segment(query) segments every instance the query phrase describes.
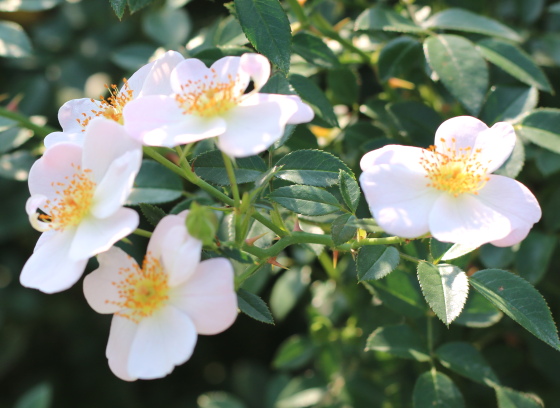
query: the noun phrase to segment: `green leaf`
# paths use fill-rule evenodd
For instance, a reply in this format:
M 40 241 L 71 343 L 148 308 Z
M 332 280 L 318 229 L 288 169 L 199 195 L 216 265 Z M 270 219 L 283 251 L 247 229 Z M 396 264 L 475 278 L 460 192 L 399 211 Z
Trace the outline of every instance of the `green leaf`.
M 490 126 L 496 122 L 515 119 L 519 117 L 537 106 L 538 100 L 538 92 L 536 88 L 502 86 L 498 85 L 491 88 L 480 114 L 480 119 Z
M 23 395 L 16 403 L 15 408 L 49 408 L 52 403 L 52 388 L 49 384 L 43 383 L 32 388 Z
M 115 50 L 110 57 L 111 61 L 121 68 L 126 70 L 133 71 L 137 70 L 148 62 L 151 56 L 155 53 L 157 46 L 150 44 L 144 44 L 141 43 L 137 44 L 132 44 L 126 45 Z
M 167 7 L 162 7 L 144 13 L 142 21 L 142 27 L 145 34 L 150 38 L 161 45 L 169 47 L 176 47 L 185 43 L 190 33 L 192 24 L 188 14 L 184 9 L 174 9 Z
M 27 35 L 23 29 L 19 24 L 9 21 L 0 21 L 0 57 L 15 58 L 19 58 L 29 56 L 32 51 L 31 43 Z
M 461 312 L 467 299 L 469 286 L 467 275 L 456 266 L 447 264 L 441 264 L 435 265 L 425 262 L 418 263 L 418 278 L 425 298 L 436 315 L 448 326 Z
M 444 253 L 440 260 L 447 261 L 455 259 L 467 254 L 473 251 L 478 248 L 477 246 L 473 247 L 474 246 L 468 246 L 463 244 L 459 244 L 455 243 Z
M 426 308 L 426 303 L 423 298 L 421 290 L 416 279 L 409 274 L 399 269 L 396 269 L 382 280 L 375 280 L 367 282 L 373 287 L 376 294 L 383 303 L 389 308 L 399 313 L 412 318 L 417 318 L 425 316 Z
M 452 243 L 441 242 L 435 239 L 436 238 L 431 238 L 430 241 L 430 252 L 435 263 L 439 262 L 441 259 L 446 253 L 454 244 Z
M 25 150 L 19 150 L 12 153 L 0 156 L 0 176 L 4 178 L 20 181 L 26 181 L 28 178 L 30 168 L 33 165 L 37 158 L 31 155 L 31 153 Z
M 486 268 L 497 268 L 499 269 L 506 268 L 513 263 L 515 257 L 515 253 L 511 247 L 497 247 L 493 245 L 489 244 L 484 244 L 480 249 L 479 256 L 480 254 L 480 259 Z
M 380 246 L 363 246 L 358 253 L 357 260 L 357 265 L 358 279 L 361 281 L 368 281 L 381 279 L 393 271 L 398 265 L 400 261 L 400 254 L 396 248 L 389 246 Z
M 378 62 L 378 74 L 381 81 L 386 81 L 393 77 L 401 77 L 403 72 L 416 64 L 422 57 L 422 48 L 420 43 L 416 39 L 405 36 L 401 36 L 389 41 L 382 49 L 379 55 Z
M 378 226 L 377 222 L 372 218 L 368 218 L 370 219 L 363 219 L 349 220 L 348 224 L 353 227 L 360 228 L 368 232 L 382 232 L 383 230 L 382 228 Z
M 558 241 L 557 237 L 552 235 L 546 235 L 537 231 L 532 231 L 522 242 L 520 247 L 515 256 L 515 269 L 520 275 L 532 284 L 536 284 L 543 278 L 548 268 Z
M 254 319 L 264 323 L 270 324 L 274 324 L 274 321 L 269 309 L 265 302 L 258 296 L 245 290 L 240 288 L 237 293 L 238 305 L 240 310 L 245 314 Z
M 198 408 L 247 408 L 245 404 L 236 397 L 225 392 L 211 392 L 200 395 L 197 399 Z
M 494 37 L 500 37 L 519 42 L 523 39 L 515 31 L 497 21 L 471 12 L 460 8 L 450 8 L 438 13 L 433 16 L 426 22 L 425 27 L 458 31 L 481 34 Z
M 356 212 L 359 202 L 361 194 L 360 188 L 357 182 L 353 176 L 347 172 L 341 169 L 339 173 L 339 186 L 341 194 L 345 203 L 350 210 L 354 213 Z
M 495 39 L 486 39 L 476 43 L 484 58 L 485 58 L 522 82 L 547 92 L 552 92 L 552 88 L 544 72 L 535 64 L 530 56 L 517 46 Z
M 193 160 L 192 165 L 196 174 L 204 180 L 213 184 L 224 186 L 229 186 L 230 182 L 227 173 L 221 151 L 217 150 L 213 150 L 199 155 Z M 238 184 L 254 182 L 260 179 L 268 169 L 265 163 L 259 156 L 252 156 L 248 157 L 235 159 L 234 172 Z
M 290 210 L 299 214 L 312 216 L 325 215 L 340 210 L 340 205 L 335 197 L 330 193 L 320 188 L 308 186 L 303 186 L 297 185 L 295 186 L 288 186 L 279 188 L 270 193 L 268 197 L 271 200 Z
M 181 197 L 183 189 L 182 181 L 179 176 L 169 170 L 157 162 L 150 160 L 143 160 L 141 168 L 135 180 L 133 188 L 131 193 L 125 205 L 135 205 L 141 203 L 155 204 L 169 202 Z
M 156 206 L 144 203 L 140 203 L 139 207 L 142 213 L 147 220 L 151 225 L 155 227 L 164 216 L 168 215 L 162 209 Z
M 128 0 L 128 3 L 131 14 L 136 12 L 145 7 L 153 2 L 153 0 Z
M 473 381 L 488 385 L 492 387 L 500 384 L 499 380 L 480 352 L 470 344 L 465 342 L 449 342 L 439 347 L 436 351 L 436 355 L 443 366 Z
M 110 3 L 112 8 L 119 20 L 123 17 L 127 4 L 127 0 L 110 0 Z
M 467 301 L 460 316 L 452 323 L 474 328 L 482 328 L 491 326 L 498 322 L 502 318 L 503 314 L 484 297 L 476 291 L 470 291 Z
M 477 115 L 484 101 L 488 84 L 488 69 L 486 63 L 475 47 L 473 43 L 463 37 L 452 35 L 435 35 L 428 38 L 424 43 L 424 51 L 430 67 L 433 69 L 449 92 L 473 115 Z
M 433 370 L 426 372 L 419 377 L 414 387 L 413 394 L 413 408 L 465 408 L 464 400 L 460 392 L 450 378 L 441 373 L 437 372 Z
M 353 174 L 346 164 L 338 158 L 330 153 L 320 150 L 298 150 L 284 156 L 274 165 L 283 167 L 276 175 L 276 177 L 293 183 L 321 187 L 327 187 L 338 183 L 339 179 L 339 173 L 341 170 Z
M 270 297 L 270 303 L 273 314 L 278 320 L 283 320 L 296 305 L 305 292 L 310 282 L 311 267 L 307 266 L 301 267 L 294 267 L 283 272 L 274 285 Z
M 333 107 L 323 92 L 314 82 L 303 76 L 298 74 L 292 74 L 289 78 L 290 83 L 302 99 L 311 106 L 314 112 L 331 126 L 338 127 L 338 120 L 334 112 Z
M 545 149 L 540 149 L 540 151 L 536 152 L 535 163 L 538 169 L 543 176 L 547 177 L 559 171 L 560 169 L 560 155 Z
M 350 214 L 343 214 L 334 220 L 331 226 L 331 234 L 335 245 L 341 245 L 347 242 L 356 236 L 357 228 L 348 224 L 356 219 L 354 215 Z
M 0 0 L 0 11 L 4 12 L 25 11 L 35 11 L 46 10 L 54 7 L 63 1 L 61 0 Z
M 520 124 L 515 127 L 518 135 L 523 138 L 537 145 L 556 153 L 560 153 L 560 109 L 546 108 L 548 109 L 539 109 L 535 110 L 528 115 L 524 117 Z
M 261 88 L 259 92 L 262 93 L 280 94 L 287 95 L 292 95 L 297 94 L 289 82 L 285 75 L 280 72 L 276 72 L 269 78 L 265 85 Z
M 434 136 L 438 127 L 443 121 L 442 117 L 432 108 L 420 102 L 414 101 L 404 101 L 387 105 L 387 109 L 390 113 L 403 134 L 411 138 L 414 143 L 428 147 L 427 146 L 433 144 Z
M 348 68 L 337 68 L 327 71 L 327 82 L 328 94 L 334 105 L 342 104 L 351 106 L 357 102 L 359 95 L 358 79 L 353 71 Z
M 521 171 L 525 163 L 525 149 L 522 141 L 518 136 L 516 142 L 516 143 L 512 152 L 509 158 L 502 165 L 498 170 L 494 171 L 494 174 L 505 176 L 511 178 L 516 178 Z
M 498 408 L 544 408 L 543 402 L 537 396 L 533 394 L 523 393 L 504 387 L 496 388 L 496 395 L 498 402 Z
M 321 38 L 307 32 L 300 32 L 293 36 L 293 45 L 292 43 L 293 52 L 299 55 L 308 62 L 319 67 L 328 69 L 340 66 L 338 58 L 330 48 L 325 43 Z
M 423 339 L 407 325 L 403 325 L 385 326 L 377 328 L 368 338 L 366 344 L 366 351 L 372 350 L 387 353 L 398 357 L 412 359 L 422 362 L 430 360 L 429 352 Z
M 291 42 L 291 30 L 289 21 L 279 1 L 275 0 L 234 0 L 236 13 L 246 37 L 259 53 L 264 55 L 282 71 L 287 74 L 290 68 Z
M 550 311 L 543 297 L 532 285 L 522 278 L 504 270 L 494 269 L 485 269 L 477 272 L 470 277 L 470 282 L 473 287 L 497 307 L 535 336 L 556 349 L 560 351 L 560 342 L 555 324 Z
M 293 335 L 287 339 L 280 345 L 272 362 L 272 366 L 276 369 L 285 370 L 298 370 L 308 364 L 315 354 L 315 348 L 310 340 L 306 337 L 298 335 Z
M 396 32 L 419 33 L 425 31 L 423 28 L 416 25 L 410 20 L 388 8 L 381 6 L 374 6 L 361 13 L 356 20 L 354 30 L 359 31 L 385 31 Z

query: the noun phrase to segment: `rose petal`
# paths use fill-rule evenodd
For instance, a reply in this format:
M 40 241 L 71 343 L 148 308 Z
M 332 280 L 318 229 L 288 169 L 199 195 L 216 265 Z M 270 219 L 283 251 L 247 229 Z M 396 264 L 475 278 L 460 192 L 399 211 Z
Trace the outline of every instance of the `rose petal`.
M 233 89 L 233 93 L 237 95 L 242 95 L 249 85 L 251 78 L 249 74 L 241 67 L 241 57 L 231 56 L 226 56 L 213 63 L 210 69 L 216 75 L 212 80 L 223 83 L 231 83 L 231 81 L 235 81 Z M 255 72 L 259 75 L 263 74 Z
M 159 58 L 150 64 L 147 64 L 151 67 L 147 72 L 145 77 L 139 90 L 138 94 L 134 93 L 134 98 L 150 95 L 169 95 L 175 92 L 174 91 L 171 86 L 170 78 L 172 70 L 180 63 L 185 60 L 181 54 L 175 51 L 168 51 Z M 129 83 L 133 79 L 136 74 L 135 74 L 130 78 Z
M 267 58 L 260 54 L 252 53 L 244 53 L 240 58 L 240 67 L 243 71 L 247 73 L 253 81 L 255 91 L 259 91 L 269 78 L 271 70 L 270 63 Z
M 69 251 L 69 258 L 73 260 L 85 259 L 108 250 L 114 243 L 128 235 L 137 228 L 139 221 L 139 217 L 135 210 L 127 208 L 121 208 L 109 217 L 102 219 L 91 217 L 84 218 L 77 227 L 75 236 Z
M 184 224 L 171 229 L 166 236 L 163 242 L 163 246 L 165 249 L 162 253 L 162 258 L 165 269 L 168 275 L 168 283 L 171 288 L 183 282 L 193 274 L 200 260 L 202 248 L 202 242 L 188 235 Z
M 201 262 L 192 277 L 180 286 L 173 289 L 170 299 L 173 305 L 186 313 L 193 321 L 199 334 L 210 335 L 220 333 L 232 325 L 237 316 L 237 299 L 234 288 L 234 276 L 231 262 L 224 258 L 215 258 Z
M 175 93 L 180 94 L 184 92 L 190 92 L 199 89 L 200 84 L 209 81 L 212 77 L 212 72 L 203 62 L 195 58 L 189 58 L 179 63 L 171 73 L 170 78 L 172 88 Z
M 458 116 L 444 121 L 438 128 L 435 135 L 435 141 L 434 143 L 438 151 L 444 153 L 448 148 L 459 149 L 464 149 L 469 147 L 473 148 L 479 133 L 486 131 L 488 128 L 483 122 L 476 118 L 469 116 Z
M 80 99 L 74 99 L 67 102 L 60 107 L 58 113 L 58 119 L 64 133 L 79 133 L 83 132 L 84 128 L 80 123 L 85 119 L 89 117 L 93 117 L 97 116 L 92 111 L 98 111 L 102 109 L 99 101 L 96 101 L 90 98 L 82 98 Z
M 499 168 L 509 157 L 514 149 L 517 138 L 513 127 L 510 123 L 504 122 L 498 122 L 491 128 L 479 133 L 477 137 L 473 148 L 477 155 L 478 160 L 483 164 L 487 166 L 487 171 L 491 173 Z
M 426 150 L 416 147 L 396 145 L 387 145 L 383 147 L 369 152 L 364 155 L 360 162 L 360 167 L 364 172 L 373 166 L 382 164 L 399 165 L 406 167 L 412 172 L 426 174 L 425 170 L 421 163 L 423 158 L 427 156 L 431 156 L 434 154 Z
M 53 132 L 46 136 L 44 140 L 44 144 L 46 149 L 50 148 L 56 144 L 64 142 L 74 143 L 79 145 L 83 147 L 84 133 L 80 131 L 81 132 L 70 133 L 72 132 Z
M 117 315 L 113 315 L 108 342 L 106 350 L 106 355 L 111 371 L 119 378 L 126 381 L 134 381 L 138 378 L 129 373 L 128 366 L 130 351 L 138 329 L 138 325 L 134 322 L 126 318 Z
M 180 365 L 188 360 L 192 354 L 197 338 L 197 334 L 193 323 L 188 316 L 171 306 L 162 309 L 151 316 L 140 321 L 137 331 L 130 350 L 127 372 L 133 377 L 144 379 L 151 379 L 164 377 L 172 371 L 176 365 Z
M 99 268 L 90 273 L 84 278 L 83 289 L 85 297 L 89 305 L 98 313 L 115 313 L 122 309 L 121 303 L 121 298 L 119 294 L 119 290 L 115 284 L 123 278 L 119 275 L 120 269 L 133 268 L 136 263 L 133 258 L 121 249 L 117 247 L 112 247 L 109 250 L 98 255 Z
M 299 96 L 293 95 L 267 94 L 260 93 L 251 96 L 242 102 L 241 105 L 245 106 L 256 105 L 267 102 L 275 102 L 281 104 L 285 103 L 286 100 L 296 103 L 296 110 L 286 121 L 287 124 L 295 124 L 306 123 L 312 120 L 314 116 L 314 113 L 310 106 L 304 103 Z

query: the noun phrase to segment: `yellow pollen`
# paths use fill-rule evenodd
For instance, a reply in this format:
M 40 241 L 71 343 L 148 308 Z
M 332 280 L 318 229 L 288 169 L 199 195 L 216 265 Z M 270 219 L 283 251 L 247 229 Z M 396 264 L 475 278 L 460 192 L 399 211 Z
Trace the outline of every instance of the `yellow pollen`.
M 115 314 L 129 319 L 137 323 L 142 319 L 151 315 L 165 305 L 169 297 L 168 276 L 164 271 L 158 259 L 148 253 L 144 259 L 143 264 L 141 269 L 135 262 L 133 268 L 120 268 L 119 273 L 121 280 L 112 284 L 117 287 L 120 300 L 115 302 L 111 301 L 106 301 L 117 305 L 123 309 Z
M 204 80 L 189 81 L 181 86 L 183 92 L 175 96 L 175 97 L 184 114 L 191 114 L 203 117 L 212 117 L 224 113 L 240 103 L 244 90 L 235 87 L 238 83 L 238 79 L 228 75 L 228 82 L 222 82 L 218 80 L 218 76 L 214 69 L 211 69 L 212 74 L 212 78 L 205 76 Z
M 479 190 L 484 186 L 489 179 L 487 175 L 489 169 L 480 162 L 479 156 L 481 149 L 474 150 L 470 147 L 462 148 L 457 148 L 455 144 L 456 140 L 452 138 L 452 147 L 445 146 L 442 151 L 437 151 L 436 146 L 431 146 L 427 149 L 428 153 L 424 155 L 420 162 L 426 171 L 426 177 L 431 181 L 426 185 L 441 191 L 445 191 L 456 197 L 462 194 L 468 193 L 477 195 Z M 441 140 L 445 145 L 445 140 Z
M 55 189 L 55 193 L 57 197 L 52 200 L 47 200 L 43 210 L 45 213 L 38 216 L 39 220 L 50 223 L 51 228 L 60 231 L 66 228 L 78 225 L 84 217 L 88 215 L 91 207 L 96 183 L 91 180 L 90 176 L 91 170 L 87 169 L 82 170 L 80 166 L 76 166 L 72 165 L 76 171 L 72 176 L 65 176 L 66 182 L 54 182 L 50 185 Z
M 94 117 L 104 117 L 123 125 L 123 120 L 122 113 L 125 105 L 133 99 L 133 91 L 128 88 L 128 81 L 123 79 L 124 84 L 122 89 L 120 91 L 116 85 L 112 84 L 111 86 L 105 85 L 105 88 L 109 91 L 109 96 L 106 98 L 102 96 L 100 97 L 100 101 L 96 101 L 92 98 L 91 101 L 99 104 L 99 110 L 91 110 L 92 116 L 82 112 L 83 119 L 76 119 L 78 123 L 82 126 L 82 132 L 85 131 L 85 128 Z

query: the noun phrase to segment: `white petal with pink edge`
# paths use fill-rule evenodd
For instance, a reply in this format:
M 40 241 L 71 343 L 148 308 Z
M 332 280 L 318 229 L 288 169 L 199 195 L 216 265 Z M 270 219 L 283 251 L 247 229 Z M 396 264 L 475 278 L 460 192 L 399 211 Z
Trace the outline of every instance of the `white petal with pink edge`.
M 427 174 L 420 161 L 427 155 L 431 155 L 434 154 L 422 148 L 408 146 L 394 145 L 387 145 L 383 147 L 369 152 L 364 155 L 360 162 L 360 166 L 363 171 L 366 171 L 374 165 L 388 164 L 389 165 L 400 165 L 405 167 L 411 171 L 420 174 Z
M 83 132 L 85 128 L 81 123 L 88 117 L 95 116 L 94 111 L 102 110 L 99 101 L 92 100 L 91 98 L 82 98 L 68 101 L 59 108 L 58 115 L 58 119 L 64 133 L 79 133 Z
M 128 365 L 130 357 L 130 351 L 138 329 L 138 325 L 134 322 L 126 318 L 114 314 L 111 324 L 109 338 L 106 350 L 106 355 L 111 371 L 119 378 L 126 381 L 134 381 L 139 378 L 131 375 L 128 369 Z
M 255 91 L 259 91 L 269 78 L 271 71 L 270 63 L 267 58 L 259 54 L 253 53 L 244 53 L 240 58 L 240 65 L 242 70 L 248 74 L 253 81 Z
M 168 274 L 168 283 L 171 288 L 187 280 L 195 271 L 200 260 L 202 248 L 202 242 L 188 234 L 185 223 L 169 230 L 164 239 L 163 244 L 162 258 L 165 270 Z
M 169 301 L 178 308 L 188 314 L 195 324 L 198 333 L 208 335 L 220 333 L 230 327 L 237 317 L 237 299 L 234 288 L 234 278 L 233 269 L 230 261 L 224 258 L 216 258 L 201 262 L 192 277 L 181 285 L 173 289 Z
M 187 361 L 192 354 L 197 338 L 196 328 L 190 318 L 185 314 L 170 305 L 139 322 L 137 330 L 129 352 L 127 371 L 131 377 L 136 377 L 142 379 L 152 379 L 164 377 L 172 371 L 174 367 Z

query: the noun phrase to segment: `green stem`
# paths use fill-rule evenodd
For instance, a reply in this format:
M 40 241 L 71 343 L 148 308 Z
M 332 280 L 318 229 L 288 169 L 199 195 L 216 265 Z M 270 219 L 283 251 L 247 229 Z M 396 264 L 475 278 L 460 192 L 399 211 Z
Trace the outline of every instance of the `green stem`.
M 400 257 L 409 261 L 417 263 L 421 262 L 421 260 L 415 257 L 413 257 L 409 255 L 403 253 L 399 253 Z
M 0 107 L 0 116 L 8 118 L 16 121 L 20 126 L 28 129 L 33 131 L 36 135 L 43 138 L 49 134 L 58 130 L 46 125 L 42 126 L 35 124 L 26 116 L 16 112 L 11 111 L 3 107 Z
M 329 277 L 334 280 L 338 282 L 340 275 L 337 269 L 334 267 L 332 258 L 324 251 L 319 254 L 318 259 L 324 269 Z
M 148 231 L 138 228 L 132 232 L 133 234 L 148 238 L 149 238 L 152 236 L 152 232 Z
M 434 362 L 434 346 L 433 341 L 434 343 L 433 334 L 433 316 L 428 314 L 427 319 L 427 339 L 428 347 L 430 358 L 430 363 L 433 369 L 435 367 Z
M 248 268 L 241 274 L 235 277 L 235 289 L 237 292 L 237 289 L 241 286 L 243 282 L 253 275 L 262 267 L 263 267 L 267 260 L 263 260 L 263 261 L 251 266 Z
M 388 245 L 401 244 L 407 241 L 408 239 L 394 236 L 393 237 L 375 238 L 368 238 L 362 239 L 351 244 L 346 244 L 336 247 L 341 250 L 357 249 L 363 246 L 370 245 Z M 351 247 L 347 249 L 348 245 Z
M 239 191 L 234 170 L 232 162 L 229 156 L 222 151 L 222 156 L 224 161 L 225 167 L 231 187 L 232 193 L 234 200 L 234 207 L 239 209 L 240 203 L 240 198 Z

